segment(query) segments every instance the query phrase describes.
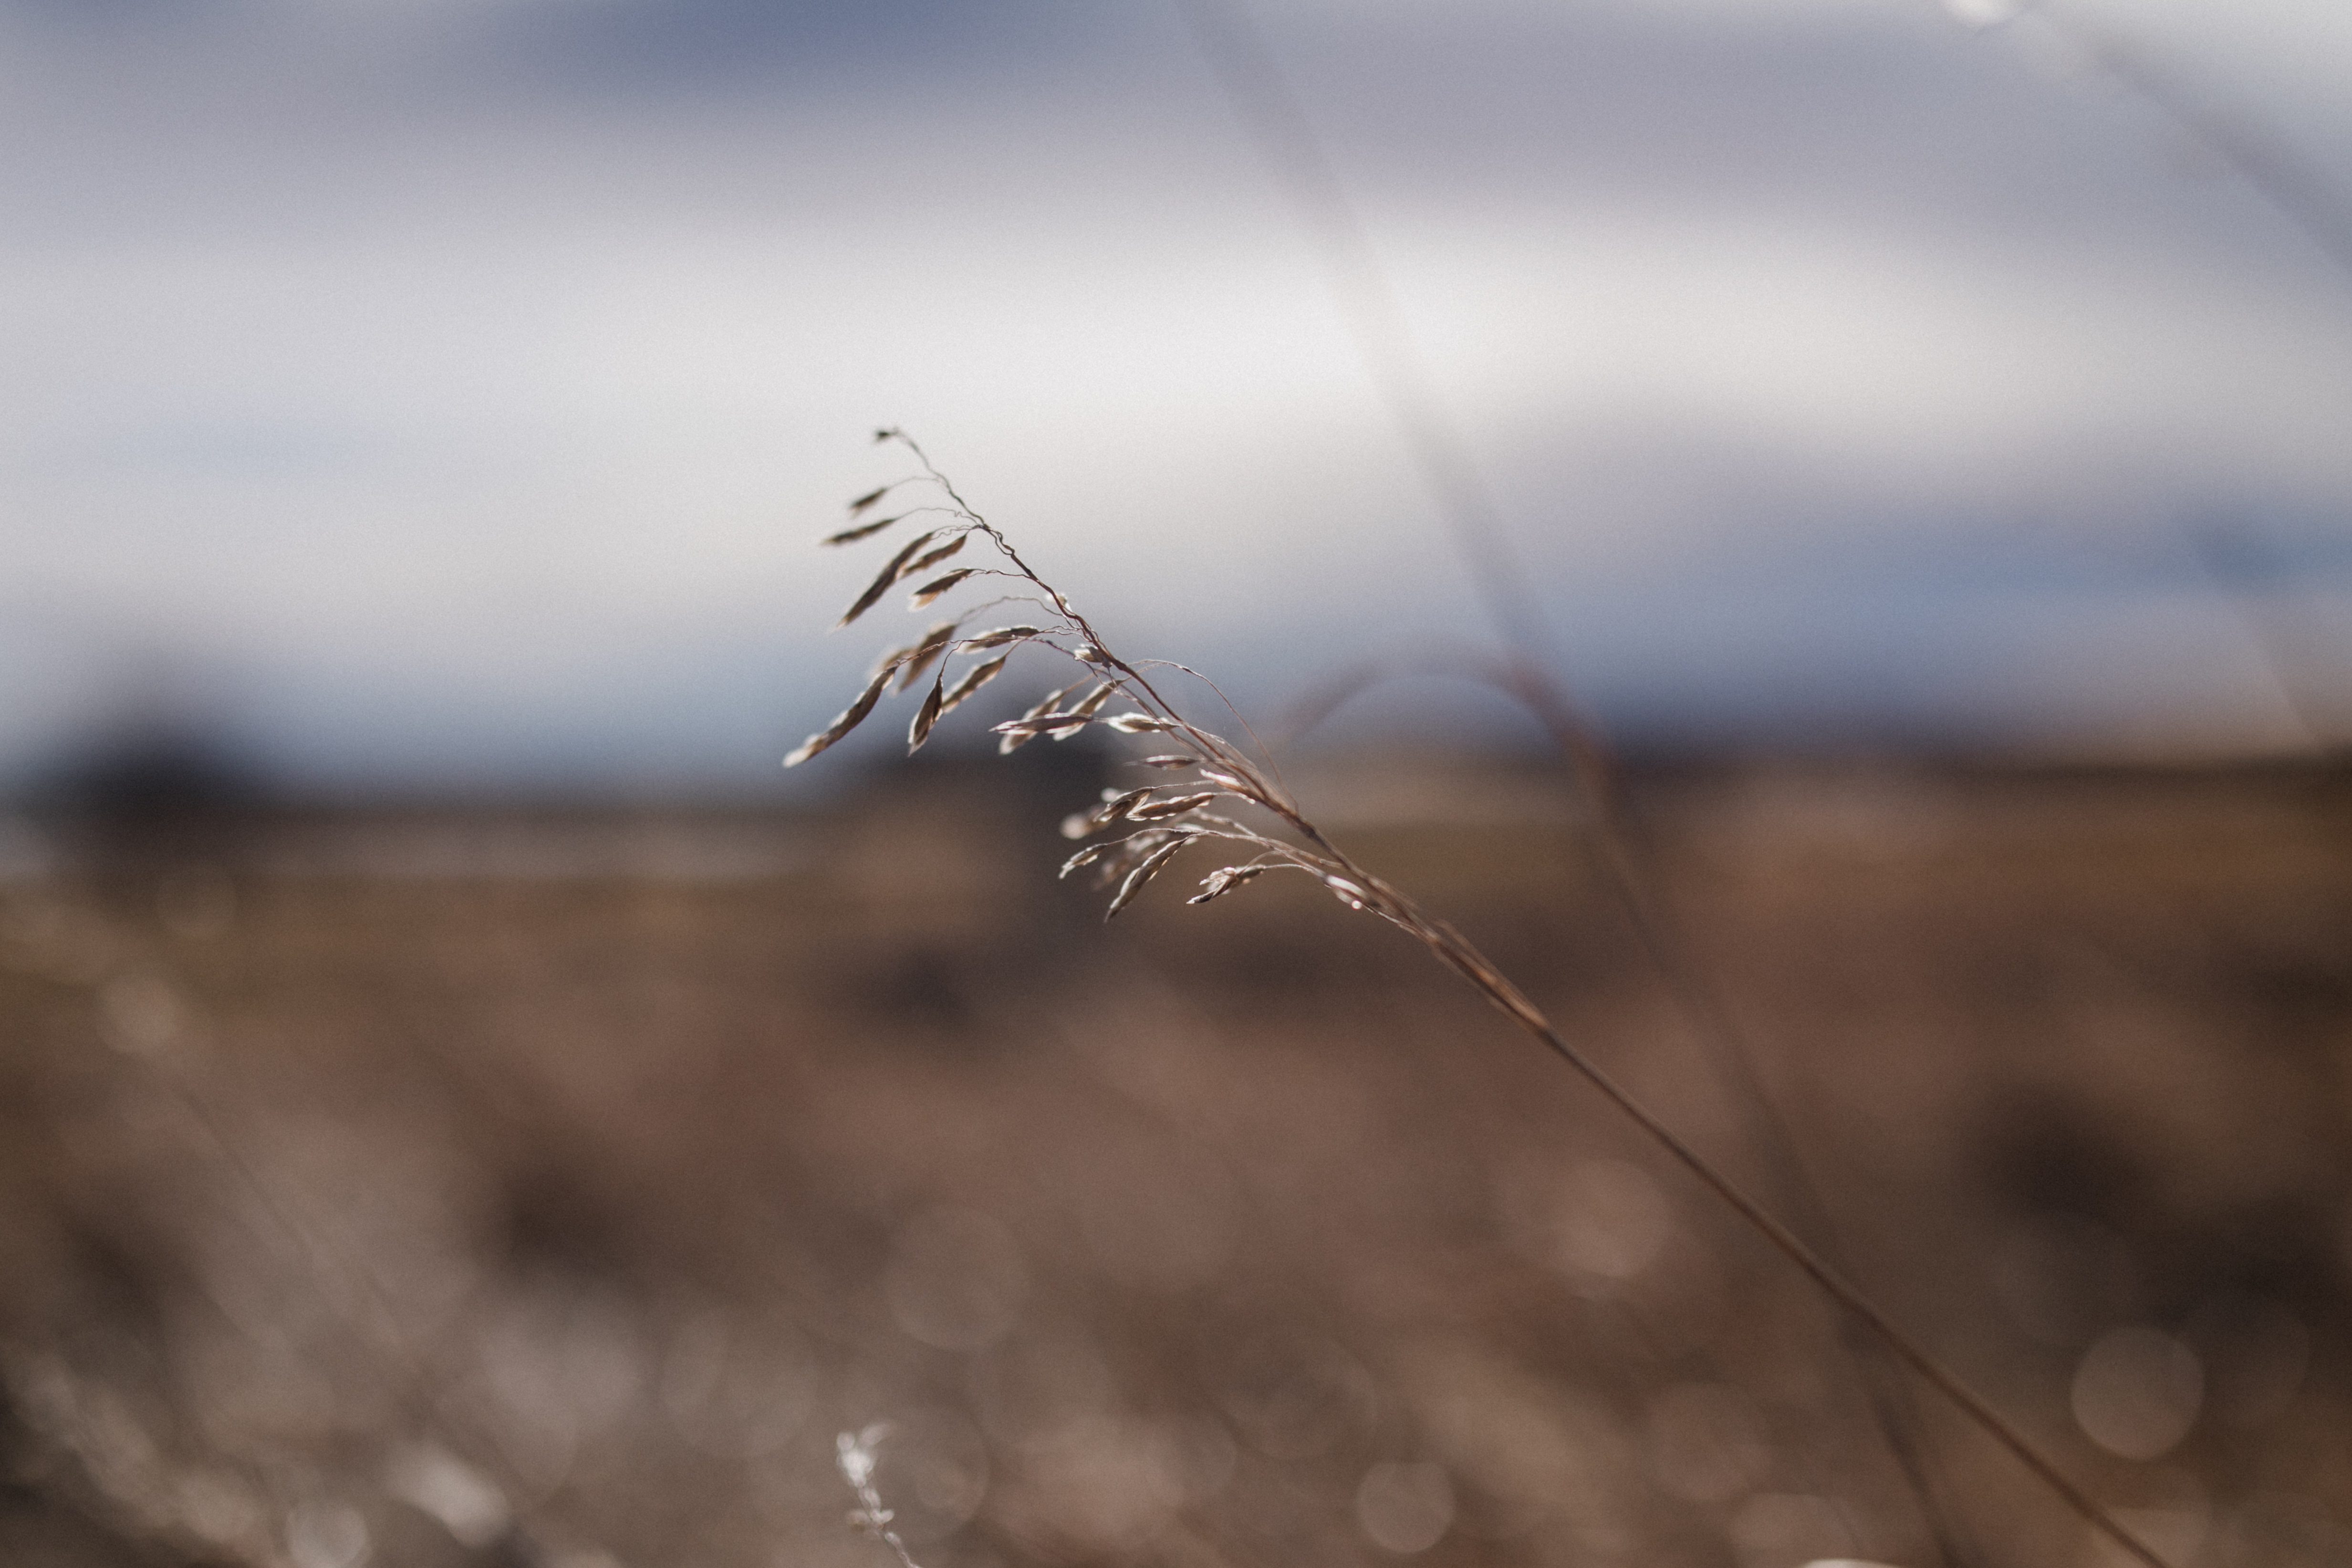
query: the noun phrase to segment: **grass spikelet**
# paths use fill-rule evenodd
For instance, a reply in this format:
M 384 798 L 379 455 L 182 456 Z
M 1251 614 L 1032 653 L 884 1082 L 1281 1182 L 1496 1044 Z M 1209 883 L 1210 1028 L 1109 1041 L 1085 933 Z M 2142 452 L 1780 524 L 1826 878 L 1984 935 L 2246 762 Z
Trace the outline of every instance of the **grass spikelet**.
M 1095 886 L 1105 890 L 1119 881 L 1133 866 L 1163 845 L 1205 835 L 1197 824 L 1177 823 L 1169 825 L 1145 827 L 1112 842 L 1112 852 L 1096 867 Z
M 875 676 L 856 700 L 825 729 L 812 736 L 785 758 L 782 766 L 787 768 L 793 768 L 822 752 L 847 735 L 871 712 L 889 683 L 893 673 L 887 669 Z
M 992 732 L 1005 736 L 1029 738 L 1074 727 L 1083 727 L 1084 718 L 1068 712 L 1049 712 L 1002 722 L 992 727 Z
M 1131 759 L 1132 765 L 1160 769 L 1178 769 L 1198 766 L 1199 759 L 1192 756 L 1179 753 L 1160 755 Z
M 1130 904 L 1166 863 L 1192 841 L 1188 837 L 1176 839 L 1154 850 L 1129 873 L 1107 908 L 1104 918 L 1107 923 Z
M 1050 737 L 1056 742 L 1064 741 L 1079 733 L 1118 690 L 1115 683 L 1104 682 L 1070 710 L 1068 716 L 1073 721 L 1052 731 Z
M 1202 880 L 1202 892 L 1187 899 L 1187 904 L 1202 904 L 1218 897 L 1274 868 L 1265 864 L 1245 864 L 1221 868 Z
M 955 556 L 964 549 L 969 535 L 958 534 L 942 544 L 924 552 L 903 568 L 902 576 L 912 576 L 926 570 Z
M 909 564 L 920 551 L 944 530 L 933 528 L 907 544 L 835 623 L 835 630 L 849 625 L 869 610 L 910 570 Z
M 1104 722 L 1112 729 L 1123 734 L 1166 733 L 1179 727 L 1168 720 L 1142 713 L 1128 713 L 1116 716 Z
M 877 667 L 877 674 L 896 669 L 898 677 L 897 689 L 901 692 L 910 689 L 948 648 L 958 623 L 951 620 L 939 622 L 930 627 L 918 642 L 886 654 Z
M 993 732 L 999 734 L 999 755 L 1008 755 L 1043 732 L 1034 726 L 1041 716 L 1054 711 L 1058 704 L 1085 682 L 1081 680 L 1049 694 L 1015 720 L 993 727 Z
M 929 605 L 974 574 L 974 569 L 966 568 L 951 571 L 915 590 L 909 597 L 909 609 L 919 609 Z
M 1041 635 L 1041 628 L 1029 625 L 1010 625 L 991 630 L 962 640 L 958 646 L 960 653 L 971 653 L 1028 641 Z
M 908 755 L 913 755 L 924 744 L 944 710 L 944 697 L 940 681 L 936 677 L 910 723 L 908 737 Z
M 1120 792 L 1107 790 L 1105 801 L 1092 815 L 1090 820 L 1096 828 L 1107 826 L 1130 815 L 1148 801 L 1156 789 L 1155 785 Z
M 1148 786 L 1122 792 L 1113 789 L 1104 790 L 1102 803 L 1089 811 L 1071 814 L 1064 820 L 1061 830 L 1065 838 L 1081 838 L 1118 821 L 1135 806 L 1148 800 L 1158 787 Z
M 1130 820 L 1138 821 L 1155 821 L 1183 815 L 1197 810 L 1219 797 L 1217 792 L 1212 791 L 1146 802 L 1129 808 L 1127 814 Z
M 1019 718 L 996 725 L 992 728 L 1012 744 L 1001 745 L 1002 751 L 1043 734 L 1055 740 L 1065 740 L 1085 729 L 1095 713 L 1117 688 L 1106 684 L 1080 704 L 1066 711 L 1045 711 L 1044 704 Z M 1073 687 L 1053 695 L 1056 700 Z
M 971 667 L 943 695 L 940 706 L 941 716 L 951 711 L 1002 673 L 1010 656 L 1007 653 Z
M 867 538 L 887 528 L 911 514 L 900 513 L 849 528 L 826 537 L 820 542 L 826 547 L 839 546 Z
M 1087 845 L 1066 859 L 1057 873 L 1057 880 L 1066 880 L 1074 872 L 1094 863 L 1110 853 L 1118 847 L 1116 841 Z

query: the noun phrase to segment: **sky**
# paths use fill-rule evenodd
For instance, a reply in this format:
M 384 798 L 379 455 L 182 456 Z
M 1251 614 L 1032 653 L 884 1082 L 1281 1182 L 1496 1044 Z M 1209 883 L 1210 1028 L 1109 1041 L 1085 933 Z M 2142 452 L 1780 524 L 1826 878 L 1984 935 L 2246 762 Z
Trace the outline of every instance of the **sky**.
M 1470 574 L 1377 392 L 1324 260 L 1170 0 L 909 0 L 845 6 L 772 0 L 0 0 L 0 785 L 39 779 L 140 734 L 198 737 L 279 787 L 334 793 L 821 791 L 891 743 L 862 735 L 825 779 L 777 759 L 840 708 L 895 623 L 825 634 L 875 560 L 813 548 L 851 497 L 902 470 L 870 432 L 900 425 L 1128 650 L 1202 665 L 1256 713 L 1370 655 L 1410 662 L 1491 638 Z M 2352 179 L 2352 12 L 2298 0 L 2105 0 L 2005 19 L 1997 0 L 1254 0 L 1251 15 L 1347 195 L 1424 372 L 1488 486 L 1566 680 L 1629 747 L 1996 747 L 2088 755 L 2292 749 L 2343 721 L 2352 637 L 2352 269 L 2314 235 Z M 1512 737 L 1514 718 L 1482 693 L 1421 677 L 1366 693 L 1330 732 Z M 2116 47 L 2231 141 L 2299 170 L 2301 211 L 2282 208 L 2086 47 Z

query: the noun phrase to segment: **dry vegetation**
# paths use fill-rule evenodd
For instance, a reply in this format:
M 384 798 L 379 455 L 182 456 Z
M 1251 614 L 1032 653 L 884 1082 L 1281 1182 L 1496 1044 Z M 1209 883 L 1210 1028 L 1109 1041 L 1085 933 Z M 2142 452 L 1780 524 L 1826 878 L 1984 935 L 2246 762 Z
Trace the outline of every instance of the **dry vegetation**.
M 881 1564 L 887 1549 L 847 1527 L 835 1435 L 887 1420 L 876 1483 L 924 1568 L 1059 1563 L 1798 1563 L 1831 1556 L 1927 1564 L 1932 1552 L 1817 1296 L 1562 1071 L 1399 936 L 1275 879 L 1200 911 L 1157 888 L 1106 931 L 1095 896 L 1050 880 L 1054 822 L 1101 782 L 1094 755 L 1037 747 L 1012 759 L 907 769 L 837 816 L 205 816 L 66 823 L 8 886 L 0 993 L 0 1342 L 7 1396 L 0 1560 L 14 1564 Z M 1864 1283 L 2179 1565 L 2352 1561 L 2347 1128 L 2352 1118 L 2352 796 L 2335 772 L 2220 774 L 1724 773 L 1642 779 L 1636 801 L 1705 960 L 1749 1029 Z M 1735 1171 L 1767 1184 L 1539 777 L 1391 763 L 1378 792 L 1358 768 L 1293 779 L 1326 827 L 1466 929 L 1573 1036 Z M 1976 1434 L 1924 1405 L 1941 1472 L 1985 1562 L 2102 1563 L 2105 1550 Z

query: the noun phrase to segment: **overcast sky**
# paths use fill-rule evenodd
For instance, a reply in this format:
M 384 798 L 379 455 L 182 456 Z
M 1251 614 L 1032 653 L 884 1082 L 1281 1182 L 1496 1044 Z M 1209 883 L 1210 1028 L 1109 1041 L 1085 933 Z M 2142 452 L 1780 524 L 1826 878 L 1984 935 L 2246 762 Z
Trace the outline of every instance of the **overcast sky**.
M 824 636 L 868 560 L 811 548 L 849 496 L 898 472 L 867 434 L 900 423 L 1132 650 L 1207 665 L 1263 708 L 1353 659 L 1485 635 L 1471 582 L 1372 390 L 1317 254 L 1170 5 L 1067 0 L 0 0 L 0 775 L 20 777 L 142 723 L 201 729 L 288 782 L 333 788 L 772 788 L 780 754 L 837 710 L 890 625 Z M 1496 495 L 1572 677 L 1632 740 L 2007 739 L 2073 749 L 2293 744 L 2294 683 L 2315 712 L 2352 658 L 2352 275 L 2168 117 L 2068 49 L 2082 26 L 2112 30 L 2197 104 L 2352 190 L 2352 13 L 2300 0 L 2122 0 L 1980 30 L 1922 0 L 1258 0 L 1263 32 L 1353 199 L 1427 366 Z M 1481 701 L 1424 684 L 1368 697 L 1342 724 L 1484 723 Z

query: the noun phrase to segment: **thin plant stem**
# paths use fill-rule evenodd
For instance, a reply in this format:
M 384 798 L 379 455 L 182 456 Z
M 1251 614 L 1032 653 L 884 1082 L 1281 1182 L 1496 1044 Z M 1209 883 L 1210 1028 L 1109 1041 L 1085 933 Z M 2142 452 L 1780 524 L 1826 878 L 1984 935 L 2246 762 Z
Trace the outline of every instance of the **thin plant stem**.
M 1559 684 L 1527 657 L 1501 660 L 1472 653 L 1417 662 L 1421 667 L 1495 686 L 1535 717 L 1569 770 L 1569 794 L 1586 807 L 1577 819 L 1578 834 L 1674 1005 L 1689 1027 L 1708 1068 L 1728 1092 L 1744 1136 L 1763 1155 L 1780 1196 L 1791 1207 L 1794 1228 L 1826 1260 L 1850 1274 L 1831 1214 L 1768 1087 L 1754 1065 L 1754 1049 L 1703 965 L 1664 890 L 1666 882 L 1628 822 L 1618 768 L 1612 752 Z M 1837 1320 L 1840 1343 L 1855 1362 L 1864 1399 L 1919 1509 L 1928 1533 L 1955 1568 L 1982 1561 L 1971 1533 L 1942 1498 L 1938 1474 L 1924 1441 L 1911 1394 L 1878 1343 L 1842 1316 Z M 1377 664 L 1355 667 L 1316 689 L 1286 733 L 1291 739 L 1389 672 Z

